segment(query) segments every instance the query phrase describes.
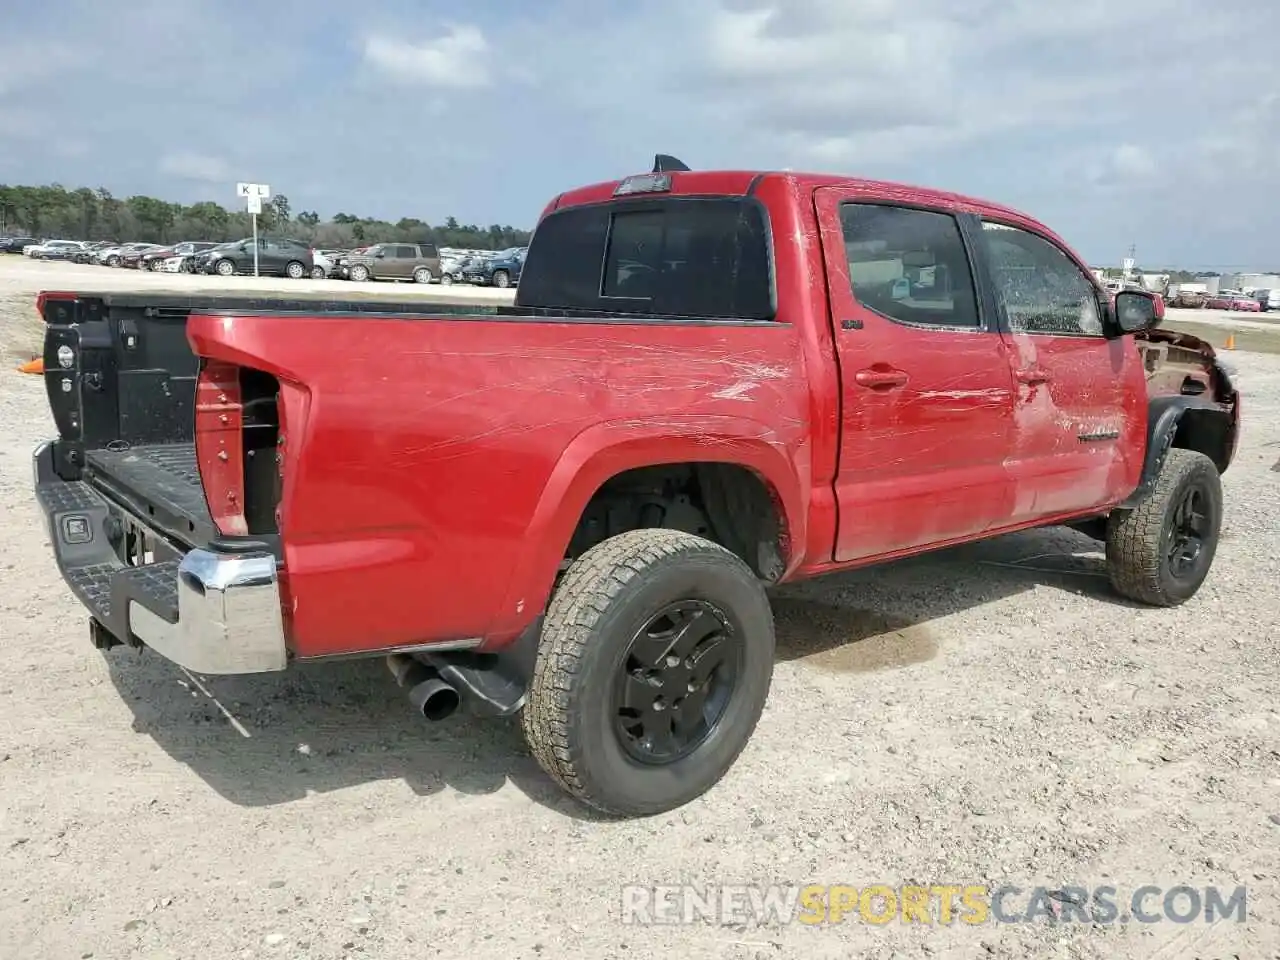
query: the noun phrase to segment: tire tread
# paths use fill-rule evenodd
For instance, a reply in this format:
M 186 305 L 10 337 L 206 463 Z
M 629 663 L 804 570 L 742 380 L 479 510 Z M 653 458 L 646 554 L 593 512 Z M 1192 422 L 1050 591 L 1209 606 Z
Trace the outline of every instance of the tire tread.
M 595 627 L 606 614 L 612 602 L 638 577 L 675 556 L 692 553 L 716 555 L 720 561 L 739 565 L 750 577 L 755 574 L 733 553 L 713 542 L 682 531 L 650 528 L 622 533 L 588 550 L 567 569 L 547 609 L 527 701 L 521 713 L 522 728 L 531 750 L 541 767 L 569 794 L 605 814 L 629 813 L 613 806 L 595 792 L 580 766 L 580 745 L 575 743 L 570 724 L 571 694 L 581 670 L 584 651 L 595 639 Z
M 1113 511 L 1108 525 L 1106 545 L 1107 572 L 1113 588 L 1124 597 L 1153 606 L 1173 606 L 1184 601 L 1169 594 L 1161 579 L 1162 563 L 1161 550 L 1169 501 L 1187 477 L 1193 472 L 1206 466 L 1216 474 L 1216 468 L 1208 457 L 1196 451 L 1183 448 L 1170 448 L 1151 493 L 1133 510 Z

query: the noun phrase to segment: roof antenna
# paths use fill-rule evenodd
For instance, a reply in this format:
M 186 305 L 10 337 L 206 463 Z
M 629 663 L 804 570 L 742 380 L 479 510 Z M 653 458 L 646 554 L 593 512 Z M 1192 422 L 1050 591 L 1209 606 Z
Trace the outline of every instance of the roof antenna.
M 662 154 L 656 154 L 652 173 L 657 173 L 675 171 L 690 171 L 690 168 L 680 160 L 670 155 Z

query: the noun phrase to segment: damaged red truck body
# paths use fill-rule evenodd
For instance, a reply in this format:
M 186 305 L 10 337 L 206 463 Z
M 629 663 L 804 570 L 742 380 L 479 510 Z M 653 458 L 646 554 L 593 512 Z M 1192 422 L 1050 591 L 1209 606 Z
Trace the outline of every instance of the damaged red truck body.
M 600 810 L 634 816 L 666 811 L 704 793 L 728 771 L 752 734 L 769 691 L 775 643 L 766 587 L 1032 527 L 1067 523 L 1103 541 L 1116 593 L 1155 606 L 1181 603 L 1196 594 L 1212 563 L 1222 516 L 1221 476 L 1235 456 L 1239 395 L 1208 344 L 1159 329 L 1163 305 L 1140 291 L 1109 297 L 1070 248 L 1047 227 L 1011 209 L 954 194 L 863 180 L 791 173 L 695 172 L 661 156 L 651 173 L 567 191 L 546 208 L 533 237 L 514 305 L 325 302 L 54 292 L 42 294 L 47 393 L 59 436 L 35 451 L 35 488 L 64 578 L 89 610 L 96 645 L 147 647 L 198 673 L 229 674 L 283 670 L 292 662 L 379 655 L 429 719 L 463 706 L 492 715 L 518 714 L 538 762 L 568 792 Z

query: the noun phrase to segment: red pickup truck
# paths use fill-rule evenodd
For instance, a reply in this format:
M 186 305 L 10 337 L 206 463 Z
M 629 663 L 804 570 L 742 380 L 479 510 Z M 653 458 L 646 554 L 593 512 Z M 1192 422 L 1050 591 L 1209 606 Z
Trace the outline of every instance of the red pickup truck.
M 435 720 L 458 708 L 520 718 L 533 753 L 552 777 L 580 801 L 618 815 L 654 815 L 702 795 L 728 771 L 754 731 L 770 688 L 775 643 L 767 586 L 1041 525 L 1070 524 L 1103 541 L 1115 591 L 1149 605 L 1176 605 L 1194 596 L 1213 561 L 1223 510 L 1220 476 L 1234 458 L 1239 422 L 1238 392 L 1206 343 L 1159 329 L 1160 308 L 1150 295 L 1130 290 L 1109 299 L 1071 248 L 1040 223 L 1009 208 L 931 189 L 788 172 L 698 172 L 660 156 L 652 172 L 566 191 L 546 207 L 533 237 L 513 305 L 329 302 L 44 292 L 46 391 L 59 436 L 35 451 L 35 489 L 65 581 L 89 610 L 95 645 L 146 647 L 199 674 L 281 671 L 296 661 L 382 656 L 419 711 Z

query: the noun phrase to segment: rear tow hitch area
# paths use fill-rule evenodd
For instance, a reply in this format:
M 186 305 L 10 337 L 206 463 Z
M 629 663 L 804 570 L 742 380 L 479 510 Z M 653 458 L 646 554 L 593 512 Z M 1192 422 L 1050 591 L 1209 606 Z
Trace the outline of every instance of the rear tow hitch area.
M 399 653 L 388 656 L 386 662 L 399 687 L 406 689 L 412 707 L 430 721 L 444 720 L 462 707 L 479 716 L 504 717 L 514 715 L 524 704 L 536 649 L 535 643 L 538 631 L 536 626 L 500 653 L 479 653 L 468 651 L 454 651 Z

